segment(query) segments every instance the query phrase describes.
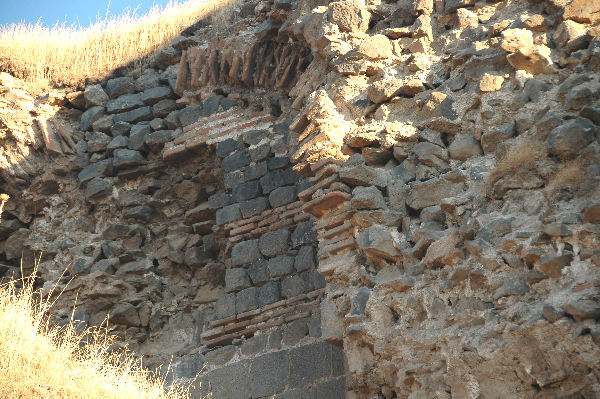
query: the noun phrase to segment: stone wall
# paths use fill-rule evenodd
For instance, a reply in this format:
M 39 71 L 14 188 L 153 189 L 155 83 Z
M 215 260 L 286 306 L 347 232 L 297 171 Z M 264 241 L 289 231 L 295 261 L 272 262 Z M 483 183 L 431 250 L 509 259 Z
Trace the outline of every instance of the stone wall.
M 76 321 L 82 325 L 100 323 L 108 313 L 118 336 L 153 367 L 173 357 L 173 375 L 192 379 L 201 369 L 204 388 L 224 397 L 337 397 L 362 398 L 494 398 L 599 397 L 599 264 L 600 60 L 596 1 L 402 1 L 395 3 L 344 1 L 323 3 L 276 1 L 245 2 L 223 40 L 207 27 L 173 41 L 142 74 L 111 79 L 58 99 L 51 97 L 39 101 L 77 117 L 79 125 L 61 129 L 56 119 L 29 133 L 13 122 L 6 140 L 15 157 L 3 155 L 2 184 L 17 199 L 7 202 L 1 227 L 3 272 L 16 273 L 19 255 L 43 251 L 39 272 L 46 294 L 54 284 L 66 289 L 55 307 L 55 321 L 65 324 L 77 297 Z

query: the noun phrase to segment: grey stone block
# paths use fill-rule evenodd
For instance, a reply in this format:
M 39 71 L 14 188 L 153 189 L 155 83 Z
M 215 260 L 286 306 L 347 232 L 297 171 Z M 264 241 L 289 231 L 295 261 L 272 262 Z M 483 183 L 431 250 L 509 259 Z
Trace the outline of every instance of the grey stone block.
M 282 297 L 286 298 L 291 298 L 304 293 L 309 292 L 310 288 L 309 284 L 299 275 L 293 275 L 295 276 L 288 277 L 282 280 L 281 285 L 281 291 Z
M 99 177 L 96 177 L 89 181 L 86 190 L 86 198 L 89 200 L 94 200 L 103 198 L 108 196 L 112 194 L 113 185 L 109 182 Z
M 293 202 L 297 199 L 296 192 L 296 188 L 293 186 L 287 186 L 283 187 L 280 187 L 272 191 L 269 195 L 269 200 L 271 207 L 276 208 Z
M 271 350 L 276 349 L 280 349 L 281 347 L 282 333 L 281 329 L 277 329 L 272 331 L 269 335 L 267 345 L 267 349 Z
M 135 109 L 144 105 L 140 94 L 126 94 L 107 102 L 107 113 L 111 114 L 127 112 Z
M 198 121 L 198 120 L 201 115 L 202 109 L 202 105 L 192 105 L 194 106 L 189 106 L 179 111 L 178 116 L 179 122 L 182 127 L 188 126 Z
M 339 399 L 346 399 L 346 384 L 345 377 L 339 377 L 334 379 L 333 379 L 322 382 L 315 386 L 315 394 L 316 398 Z
M 106 84 L 106 92 L 111 99 L 113 99 L 125 94 L 135 93 L 136 89 L 133 79 L 130 77 L 118 77 L 120 78 L 109 79 Z
M 106 176 L 112 169 L 112 159 L 105 159 L 91 164 L 85 167 L 79 172 L 78 177 L 80 183 L 84 183 L 96 177 Z
M 210 205 L 216 208 L 219 208 L 224 207 L 231 204 L 231 195 L 226 193 L 219 193 L 211 195 L 208 199 L 208 201 Z
M 280 286 L 279 282 L 272 281 L 265 284 L 259 288 L 259 294 L 258 298 L 259 304 L 259 308 L 264 306 L 281 300 Z
M 295 269 L 299 272 L 315 268 L 314 248 L 311 246 L 302 246 L 299 250 L 296 256 L 294 264 Z
M 208 98 L 204 101 L 203 106 L 202 115 L 205 116 L 209 116 L 217 112 L 218 109 L 221 101 L 224 97 L 220 95 L 216 95 Z
M 332 357 L 331 345 L 324 342 L 315 343 L 290 350 L 289 359 L 290 366 L 289 385 L 293 388 L 301 387 L 312 383 L 317 379 L 331 375 L 332 371 L 331 361 Z
M 260 252 L 264 255 L 268 257 L 273 257 L 281 254 L 285 254 L 288 249 L 288 242 L 290 234 L 287 229 L 282 229 L 274 231 L 265 233 L 260 237 L 259 242 Z
M 309 332 L 309 336 L 313 337 L 314 338 L 320 338 L 321 336 L 321 321 L 320 317 L 316 317 L 309 320 L 307 324 Z
M 268 335 L 264 334 L 259 334 L 261 335 L 256 335 L 244 341 L 241 346 L 241 353 L 245 356 L 254 355 L 265 351 L 268 339 Z
M 202 398 L 212 393 L 213 397 L 217 398 L 238 399 L 250 399 L 250 380 L 248 375 L 248 371 L 243 362 L 239 362 L 222 368 L 217 369 L 200 378 L 202 385 Z
M 290 165 L 289 164 L 289 159 L 286 157 L 273 157 L 269 159 L 268 164 L 268 169 L 271 170 L 281 169 L 285 168 Z
M 243 202 L 239 204 L 241 213 L 243 218 L 248 218 L 259 214 L 266 209 L 267 209 L 268 205 L 267 199 L 264 197 L 259 197 L 257 198 L 251 199 Z
M 250 365 L 251 393 L 254 398 L 272 395 L 280 392 L 284 390 L 287 384 L 288 372 L 288 351 L 280 351 L 271 353 L 253 359 Z
M 105 113 L 105 108 L 102 106 L 93 106 L 83 113 L 80 120 L 80 130 L 85 131 L 92 129 L 92 124 L 102 117 Z
M 266 194 L 269 193 L 275 189 L 282 186 L 294 184 L 299 180 L 299 176 L 290 168 L 283 170 L 280 169 L 272 171 L 267 174 L 260 179 L 260 183 L 264 193 Z
M 289 256 L 284 255 L 280 255 L 273 258 L 268 261 L 268 267 L 269 273 L 271 277 L 280 277 L 290 275 L 294 269 L 294 258 Z
M 162 100 L 167 99 L 173 95 L 172 90 L 168 87 L 161 86 L 163 87 L 155 87 L 145 90 L 141 95 L 142 100 L 146 106 L 147 105 L 151 106 Z
M 153 119 L 152 108 L 148 106 L 142 106 L 144 107 L 137 108 L 130 111 L 118 114 L 114 116 L 114 123 L 121 122 L 126 122 L 134 124 L 143 121 L 149 121 Z
M 238 291 L 242 289 L 247 288 L 251 285 L 250 280 L 246 271 L 244 268 L 235 268 L 231 269 L 227 269 L 225 276 L 225 282 L 226 292 Z
M 243 241 L 235 245 L 232 250 L 231 257 L 233 266 L 237 266 L 245 264 L 249 264 L 258 260 L 261 256 L 259 249 L 259 240 L 249 240 L 247 241 Z
M 172 137 L 173 131 L 169 130 L 160 130 L 147 134 L 144 139 L 144 142 L 149 149 L 153 152 L 157 153 L 161 151 L 165 143 L 171 141 Z
M 229 317 L 235 314 L 236 306 L 236 295 L 237 294 L 233 293 L 223 295 L 216 301 L 214 306 L 216 319 L 220 319 Z
M 223 157 L 227 156 L 238 149 L 241 148 L 239 142 L 231 138 L 230 138 L 223 141 L 222 141 L 217 144 L 216 155 Z
M 132 126 L 129 122 L 120 121 L 113 124 L 110 129 L 111 134 L 113 137 L 120 136 L 124 136 L 128 135 L 130 131 Z
M 258 308 L 258 287 L 250 287 L 241 291 L 236 294 L 236 312 L 237 314 L 241 313 Z
M 232 191 L 232 202 L 240 202 L 252 199 L 258 197 L 260 194 L 260 188 L 257 181 L 248 181 L 248 182 L 237 184 Z
M 246 133 L 244 139 L 245 143 L 249 145 L 253 145 L 257 144 L 270 134 L 269 130 L 251 130 Z
M 241 213 L 239 204 L 233 204 L 224 207 L 216 211 L 216 221 L 217 225 L 221 225 L 230 222 L 238 220 L 242 218 L 242 214 Z
M 118 169 L 136 166 L 141 164 L 145 161 L 140 152 L 134 150 L 126 149 L 116 149 L 113 153 L 113 168 Z
M 244 181 L 254 180 L 258 179 L 265 175 L 268 171 L 266 161 L 256 163 L 247 166 L 242 169 L 242 173 L 244 174 Z
M 146 122 L 142 123 L 139 123 L 132 126 L 129 133 L 131 139 L 135 136 L 139 136 L 143 137 L 147 134 L 151 133 L 152 131 L 150 125 Z M 143 138 L 142 141 L 143 143 Z
M 337 346 L 331 346 L 332 352 L 332 368 L 333 376 L 337 377 L 338 376 L 343 376 L 346 374 L 345 363 L 345 358 L 343 349 Z
M 237 170 L 242 168 L 250 164 L 250 159 L 247 150 L 243 149 L 244 150 L 237 151 L 225 157 L 222 161 L 221 166 L 224 170 L 229 171 Z
M 252 263 L 248 269 L 248 274 L 254 286 L 255 285 L 259 284 L 268 280 L 269 278 L 267 270 L 267 262 L 264 260 L 259 260 Z
M 238 184 L 244 182 L 244 176 L 242 172 L 238 170 L 224 174 L 223 179 L 224 185 L 226 189 L 231 190 Z
M 163 118 L 173 111 L 177 110 L 177 105 L 174 99 L 162 99 L 152 106 L 152 110 L 153 116 L 159 118 Z
M 206 363 L 211 365 L 216 366 L 222 365 L 230 361 L 235 355 L 237 351 L 237 347 L 232 345 L 228 345 L 220 348 L 215 349 L 205 354 L 205 359 Z
M 316 243 L 317 239 L 317 235 L 314 230 L 312 221 L 307 221 L 298 224 L 291 237 L 292 248 L 298 248 L 299 246 Z
M 270 153 L 270 147 L 269 143 L 265 143 L 248 149 L 248 152 L 251 160 L 254 162 L 262 161 L 268 157 Z
M 306 322 L 300 320 L 296 320 L 284 326 L 283 333 L 282 343 L 286 346 L 293 346 L 295 345 L 308 334 L 308 328 Z
M 307 272 L 311 274 L 311 278 L 312 288 L 316 290 L 317 289 L 325 288 L 326 284 L 326 281 L 323 275 L 318 272 L 317 270 L 313 270 L 312 272 Z

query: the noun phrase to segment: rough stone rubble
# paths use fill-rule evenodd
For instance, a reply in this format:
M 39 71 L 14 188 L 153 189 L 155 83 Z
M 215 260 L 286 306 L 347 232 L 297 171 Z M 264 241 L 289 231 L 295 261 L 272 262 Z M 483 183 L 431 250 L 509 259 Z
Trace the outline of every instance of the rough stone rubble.
M 116 77 L 65 96 L 51 95 L 33 100 L 9 76 L 1 75 L 2 189 L 11 195 L 0 226 L 1 273 L 17 273 L 20 257 L 30 269 L 35 253 L 42 253 L 38 272 L 45 291 L 66 287 L 54 313 L 57 321 L 68 322 L 75 297 L 79 306 L 74 319 L 83 325 L 100 324 L 108 313 L 115 332 L 152 366 L 175 357 L 173 375 L 190 379 L 205 365 L 201 380 L 219 398 L 337 398 L 600 398 L 600 94 L 600 1 L 580 0 L 477 1 L 471 0 L 342 1 L 319 3 L 279 0 L 244 3 L 234 14 L 228 36 L 220 38 L 203 23 L 177 39 L 141 75 Z

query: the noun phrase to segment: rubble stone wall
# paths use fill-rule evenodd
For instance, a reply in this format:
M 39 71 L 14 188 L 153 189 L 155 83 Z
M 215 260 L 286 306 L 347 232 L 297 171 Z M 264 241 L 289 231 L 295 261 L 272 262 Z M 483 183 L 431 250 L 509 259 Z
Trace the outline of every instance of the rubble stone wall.
M 24 118 L 0 115 L 5 150 L 0 161 L 3 190 L 11 194 L 0 227 L 1 272 L 6 276 L 19 272 L 18 260 L 33 266 L 33 254 L 42 254 L 38 272 L 46 294 L 55 285 L 65 290 L 55 308 L 55 321 L 67 323 L 76 299 L 75 321 L 82 326 L 100 324 L 108 314 L 117 335 L 153 367 L 173 357 L 173 376 L 192 379 L 201 369 L 204 388 L 224 397 L 397 398 L 594 398 L 600 397 L 600 191 L 600 43 L 598 2 L 582 0 L 512 1 L 436 0 L 300 2 L 245 1 L 222 39 L 207 26 L 178 38 L 158 55 L 152 66 L 138 75 L 116 77 L 65 96 L 34 99 L 3 77 L 2 102 Z

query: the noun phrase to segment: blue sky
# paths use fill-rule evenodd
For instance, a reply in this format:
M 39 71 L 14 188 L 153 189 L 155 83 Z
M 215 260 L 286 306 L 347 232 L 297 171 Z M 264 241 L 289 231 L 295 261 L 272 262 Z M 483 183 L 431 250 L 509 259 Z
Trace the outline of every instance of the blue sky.
M 83 27 L 89 26 L 90 21 L 94 22 L 99 14 L 102 19 L 106 13 L 109 0 L 0 0 L 0 25 L 3 25 L 22 21 L 32 23 L 36 23 L 41 16 L 41 23 L 47 26 L 54 25 L 57 21 L 62 22 L 66 21 L 69 24 L 78 23 Z M 134 10 L 139 4 L 140 6 L 138 14 L 143 14 L 154 4 L 164 6 L 169 0 L 112 0 L 110 3 L 110 14 L 115 15 L 121 14 L 123 10 L 128 9 Z

